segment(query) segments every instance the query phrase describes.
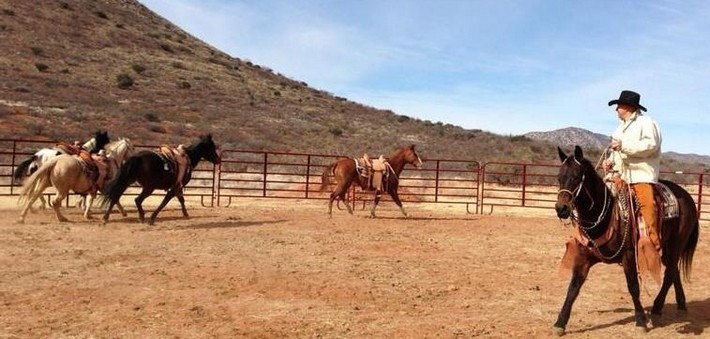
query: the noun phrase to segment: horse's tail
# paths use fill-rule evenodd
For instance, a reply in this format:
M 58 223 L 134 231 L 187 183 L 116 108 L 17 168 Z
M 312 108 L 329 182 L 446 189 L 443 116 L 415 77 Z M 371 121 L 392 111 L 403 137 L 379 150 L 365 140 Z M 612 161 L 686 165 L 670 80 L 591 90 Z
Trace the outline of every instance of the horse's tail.
M 13 173 L 12 177 L 15 183 L 19 183 L 24 176 L 28 174 L 28 169 L 32 163 L 36 161 L 39 157 L 36 155 L 32 155 L 31 157 L 25 160 L 18 164 L 14 172 Z
M 333 174 L 338 162 L 336 161 L 327 166 L 324 170 L 321 176 L 321 181 L 320 192 L 326 192 L 330 184 L 330 178 Z
M 21 188 L 18 201 L 22 205 L 28 201 L 34 201 L 36 197 L 42 194 L 45 188 L 51 185 L 50 175 L 56 164 L 59 158 L 60 157 L 55 157 L 46 162 L 27 179 Z
M 108 204 L 109 202 L 113 204 L 117 203 L 129 185 L 136 181 L 136 175 L 137 171 L 140 167 L 141 158 L 135 157 L 129 157 L 120 167 L 116 176 L 116 177 L 105 185 L 104 190 L 102 190 L 103 196 L 100 200 L 100 205 L 104 206 Z
M 699 221 L 696 214 L 692 219 L 692 229 L 686 245 L 682 251 L 680 255 L 679 264 L 679 269 L 682 271 L 684 280 L 690 281 L 690 279 L 692 268 L 692 263 L 694 255 L 695 250 L 698 242 L 699 236 Z

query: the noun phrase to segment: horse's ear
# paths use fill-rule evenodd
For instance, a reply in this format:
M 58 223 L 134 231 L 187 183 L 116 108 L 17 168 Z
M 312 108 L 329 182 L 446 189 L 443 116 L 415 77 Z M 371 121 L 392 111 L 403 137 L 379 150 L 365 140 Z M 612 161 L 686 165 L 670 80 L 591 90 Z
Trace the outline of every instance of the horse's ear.
M 415 150 L 415 144 L 412 144 L 408 147 L 412 150 Z
M 557 150 L 558 148 L 558 154 L 561 162 L 563 162 L 567 159 L 567 155 L 563 152 L 561 148 L 558 145 Z
M 584 158 L 582 149 L 581 148 L 578 144 L 577 146 L 576 144 L 574 152 L 575 159 L 579 160 L 578 161 L 583 159 Z

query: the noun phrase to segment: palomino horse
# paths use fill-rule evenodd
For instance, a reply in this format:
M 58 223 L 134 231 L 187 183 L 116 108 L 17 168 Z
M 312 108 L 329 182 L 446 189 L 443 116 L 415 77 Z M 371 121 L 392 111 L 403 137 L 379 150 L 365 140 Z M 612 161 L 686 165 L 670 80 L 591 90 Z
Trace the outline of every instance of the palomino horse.
M 69 220 L 60 213 L 61 201 L 67 197 L 70 191 L 73 191 L 80 194 L 89 194 L 89 200 L 85 209 L 84 215 L 85 219 L 91 219 L 90 211 L 89 207 L 95 198 L 94 181 L 91 174 L 86 171 L 86 164 L 80 157 L 75 155 L 62 154 L 47 161 L 26 180 L 21 190 L 19 202 L 25 206 L 23 206 L 19 222 L 23 223 L 28 212 L 32 204 L 43 194 L 44 190 L 50 186 L 54 187 L 56 191 L 56 195 L 51 205 L 55 212 L 58 221 L 63 222 Z
M 19 163 L 13 173 L 13 179 L 18 183 L 23 177 L 31 175 L 35 171 L 44 163 L 50 159 L 62 154 L 66 154 L 62 148 L 54 147 L 52 148 L 44 148 L 37 151 L 33 155 Z M 110 142 L 107 131 L 97 130 L 94 136 L 81 146 L 81 148 L 93 154 L 104 148 Z
M 562 163 L 559 170 L 558 179 L 560 188 L 555 207 L 558 217 L 562 219 L 570 218 L 579 232 L 590 241 L 584 245 L 578 240 L 569 241 L 563 262 L 571 263 L 572 275 L 565 300 L 554 326 L 554 332 L 558 335 L 563 335 L 570 316 L 572 306 L 584 283 L 592 266 L 598 263 L 617 263 L 623 266 L 627 285 L 633 301 L 635 322 L 638 329 L 646 331 L 646 317 L 639 298 L 640 291 L 636 261 L 633 223 L 619 216 L 625 214 L 617 199 L 589 161 L 583 157 L 582 149 L 577 145 L 573 154 L 568 156 L 558 147 L 559 157 Z M 681 280 L 681 269 L 687 281 L 690 274 L 694 252 L 697 244 L 699 233 L 698 214 L 693 200 L 687 191 L 673 182 L 661 180 L 671 191 L 678 203 L 678 216 L 663 219 L 661 230 L 662 263 L 666 267 L 662 284 L 651 309 L 651 318 L 654 323 L 659 320 L 670 286 L 674 287 L 678 311 L 686 312 L 686 300 Z M 613 233 L 604 244 L 600 244 L 599 240 L 609 231 Z
M 66 154 L 64 149 L 57 147 L 51 148 L 43 148 L 36 152 L 31 156 L 18 164 L 13 173 L 13 181 L 19 184 L 23 178 L 32 174 L 41 166 L 49 160 L 61 154 Z M 109 142 L 108 132 L 106 131 L 98 130 L 93 137 L 81 146 L 81 148 L 93 154 L 104 148 Z M 45 207 L 45 199 L 40 195 L 41 207 Z
M 332 211 L 333 201 L 337 198 L 344 202 L 350 214 L 353 214 L 352 209 L 345 199 L 345 195 L 353 182 L 357 182 L 363 190 L 372 190 L 369 186 L 368 179 L 359 175 L 355 160 L 351 158 L 340 158 L 340 159 L 326 167 L 322 175 L 320 191 L 325 193 L 330 183 L 330 176 L 334 177 L 337 184 L 334 191 L 330 194 L 328 210 L 329 216 L 332 216 Z M 406 164 L 410 164 L 420 169 L 422 165 L 422 161 L 415 151 L 415 145 L 409 145 L 409 146 L 398 148 L 396 152 L 386 158 L 389 166 L 390 175 L 385 177 L 387 181 L 383 186 L 406 217 L 407 214 L 398 195 L 399 177 Z M 375 210 L 380 200 L 381 196 L 379 192 L 375 191 L 374 203 L 371 210 L 371 217 L 375 217 Z
M 190 181 L 193 170 L 203 158 L 215 164 L 220 163 L 220 157 L 217 152 L 217 148 L 211 135 L 202 136 L 194 143 L 186 148 L 186 152 L 190 161 L 189 165 L 184 175 L 182 185 L 177 185 L 177 170 L 170 170 L 169 160 L 163 155 L 151 150 L 142 150 L 129 157 L 120 168 L 117 176 L 107 186 L 104 192 L 104 203 L 109 205 L 103 217 L 104 222 L 108 221 L 112 207 L 117 203 L 129 185 L 137 181 L 142 187 L 142 191 L 135 199 L 140 221 L 145 223 L 145 213 L 142 207 L 142 202 L 156 189 L 166 189 L 167 193 L 161 203 L 151 215 L 148 223 L 152 226 L 158 214 L 173 197 L 177 196 L 181 206 L 184 218 L 189 218 L 185 205 L 182 188 Z

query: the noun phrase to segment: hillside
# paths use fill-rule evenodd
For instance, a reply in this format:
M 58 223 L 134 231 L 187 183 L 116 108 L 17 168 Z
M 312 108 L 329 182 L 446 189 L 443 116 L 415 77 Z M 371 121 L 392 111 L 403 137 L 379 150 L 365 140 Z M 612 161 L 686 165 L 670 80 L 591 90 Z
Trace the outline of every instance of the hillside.
M 0 54 L 0 137 L 43 138 L 54 140 L 76 140 L 88 138 L 94 129 L 107 129 L 112 137 L 125 136 L 144 144 L 189 142 L 197 135 L 210 132 L 223 147 L 230 148 L 336 154 L 389 153 L 399 145 L 415 143 L 422 157 L 468 159 L 481 161 L 557 162 L 556 144 L 520 136 L 503 136 L 476 129 L 471 130 L 452 125 L 410 118 L 406 113 L 374 108 L 311 87 L 305 82 L 287 78 L 268 68 L 224 53 L 192 36 L 133 0 L 93 0 L 47 1 L 4 0 L 0 2 L 0 39 L 4 42 Z M 571 149 L 572 143 L 562 146 Z

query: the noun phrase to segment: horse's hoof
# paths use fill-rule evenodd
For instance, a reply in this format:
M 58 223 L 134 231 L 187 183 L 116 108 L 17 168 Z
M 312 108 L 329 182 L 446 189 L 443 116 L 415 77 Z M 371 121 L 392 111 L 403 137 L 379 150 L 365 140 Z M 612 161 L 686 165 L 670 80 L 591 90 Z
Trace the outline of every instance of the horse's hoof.
M 555 327 L 557 326 L 553 327 L 553 332 L 552 330 L 553 335 L 559 336 L 563 336 L 565 333 L 565 329 L 560 327 Z
M 676 317 L 682 319 L 687 317 L 688 313 L 687 309 L 678 309 L 676 312 Z
M 643 334 L 648 332 L 648 328 L 645 326 L 636 326 L 636 332 L 642 334 Z

